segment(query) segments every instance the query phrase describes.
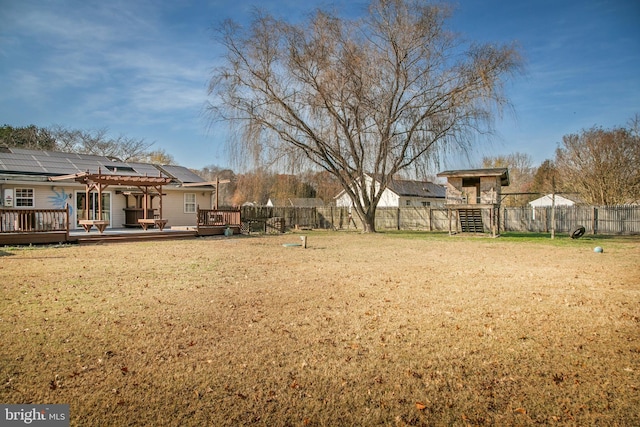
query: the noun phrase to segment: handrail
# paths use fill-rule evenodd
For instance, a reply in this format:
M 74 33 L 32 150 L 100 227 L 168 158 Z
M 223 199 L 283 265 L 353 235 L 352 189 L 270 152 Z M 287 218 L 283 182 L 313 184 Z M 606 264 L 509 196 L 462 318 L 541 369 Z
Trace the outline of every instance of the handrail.
M 22 233 L 45 232 L 69 232 L 69 213 L 68 209 L 10 209 L 0 208 L 0 233 Z
M 240 215 L 240 210 L 235 208 L 207 209 L 201 209 L 197 208 L 197 223 L 198 227 L 219 226 L 240 226 L 241 222 Z

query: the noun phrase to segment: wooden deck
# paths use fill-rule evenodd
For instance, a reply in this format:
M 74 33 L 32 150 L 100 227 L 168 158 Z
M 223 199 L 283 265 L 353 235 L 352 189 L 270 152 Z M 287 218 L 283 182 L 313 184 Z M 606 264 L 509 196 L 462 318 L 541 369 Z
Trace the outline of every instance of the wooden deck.
M 75 230 L 70 232 L 68 243 L 87 244 L 106 243 L 127 242 L 136 241 L 159 240 L 185 239 L 198 237 L 197 231 L 194 226 L 174 229 L 166 228 L 164 230 L 154 229 L 149 229 L 145 230 L 125 228 L 111 229 L 107 229 L 102 233 L 96 230 L 88 233 L 83 230 Z
M 93 243 L 150 240 L 159 239 L 178 239 L 193 238 L 201 236 L 232 235 L 241 233 L 240 209 L 231 208 L 212 210 L 202 210 L 198 209 L 196 215 L 197 225 L 189 226 L 176 226 L 166 225 L 168 221 L 164 219 L 144 219 L 138 221 L 142 228 L 107 228 L 110 222 L 97 220 L 84 220 L 78 221 L 83 228 L 75 229 L 70 229 L 69 211 L 65 209 L 61 210 L 13 209 L 0 209 L 0 246 L 5 245 L 52 244 L 63 243 L 77 243 L 82 244 Z

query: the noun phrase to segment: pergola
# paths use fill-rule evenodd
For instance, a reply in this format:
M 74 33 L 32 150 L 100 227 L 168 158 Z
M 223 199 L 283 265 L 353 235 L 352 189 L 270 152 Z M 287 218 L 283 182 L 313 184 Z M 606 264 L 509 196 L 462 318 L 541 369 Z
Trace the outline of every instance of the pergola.
M 163 176 L 151 177 L 146 175 L 142 176 L 122 175 L 102 174 L 100 168 L 97 174 L 88 172 L 48 178 L 52 181 L 71 179 L 86 185 L 85 208 L 85 218 L 78 221 L 88 233 L 94 225 L 102 233 L 109 224 L 109 220 L 103 220 L 102 209 L 102 193 L 107 187 L 115 185 L 124 186 L 130 186 L 139 188 L 143 195 L 143 217 L 137 221 L 145 231 L 149 225 L 157 225 L 162 231 L 167 222 L 163 217 L 162 210 L 162 186 L 169 184 L 173 178 Z M 148 209 L 151 205 L 150 198 L 153 191 L 157 192 L 159 196 L 159 218 L 148 218 Z M 92 191 L 96 191 L 98 195 L 98 204 L 97 219 L 89 219 L 89 195 Z

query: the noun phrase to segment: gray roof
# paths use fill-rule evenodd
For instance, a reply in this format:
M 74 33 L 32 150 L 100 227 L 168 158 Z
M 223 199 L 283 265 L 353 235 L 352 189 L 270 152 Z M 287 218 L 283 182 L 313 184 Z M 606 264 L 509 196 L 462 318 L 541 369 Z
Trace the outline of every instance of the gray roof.
M 464 178 L 481 177 L 500 177 L 502 186 L 509 186 L 509 177 L 508 168 L 484 168 L 482 169 L 451 170 L 441 172 L 436 175 L 439 177 L 460 177 Z
M 199 176 L 193 172 L 189 169 L 181 166 L 171 165 L 163 165 L 158 167 L 167 173 L 170 176 L 183 183 L 189 183 L 204 182 L 204 179 Z
M 409 197 L 438 198 L 446 199 L 446 190 L 444 186 L 428 181 L 392 179 L 387 186 L 388 189 L 400 196 Z M 345 192 L 344 188 L 339 194 L 334 197 L 334 200 L 342 196 Z M 374 175 L 377 182 L 380 182 L 380 177 Z
M 402 180 L 393 179 L 386 188 L 401 196 L 408 197 L 441 198 L 445 199 L 446 191 L 443 186 L 427 181 Z
M 68 175 L 85 172 L 118 175 L 145 176 L 168 176 L 181 183 L 203 182 L 203 179 L 185 167 L 179 166 L 159 166 L 146 163 L 124 162 L 110 157 L 84 154 L 49 151 L 28 150 L 17 148 L 3 148 L 0 152 L 0 173 L 4 174 L 48 177 Z

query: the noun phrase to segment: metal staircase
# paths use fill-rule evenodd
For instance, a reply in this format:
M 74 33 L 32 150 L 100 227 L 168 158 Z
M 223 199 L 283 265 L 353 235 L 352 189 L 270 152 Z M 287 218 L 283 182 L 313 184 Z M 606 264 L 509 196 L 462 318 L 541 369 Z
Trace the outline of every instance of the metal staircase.
M 484 233 L 484 227 L 482 217 L 482 209 L 477 209 L 470 208 L 468 209 L 458 209 L 460 225 L 461 232 L 472 233 Z

